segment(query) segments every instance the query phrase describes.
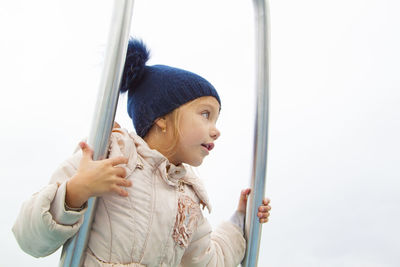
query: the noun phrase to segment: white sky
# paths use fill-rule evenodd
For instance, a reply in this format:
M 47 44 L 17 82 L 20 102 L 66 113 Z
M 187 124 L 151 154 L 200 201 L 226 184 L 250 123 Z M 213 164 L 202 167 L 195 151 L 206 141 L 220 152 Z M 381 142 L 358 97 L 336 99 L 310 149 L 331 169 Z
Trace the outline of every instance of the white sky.
M 400 224 L 400 181 L 400 140 L 400 75 L 399 2 L 394 0 L 301 1 L 284 0 L 271 2 L 272 43 L 270 133 L 266 193 L 271 198 L 273 208 L 270 222 L 264 226 L 258 266 L 298 267 L 323 266 L 400 266 L 400 236 L 398 228 Z M 52 172 L 62 160 L 69 156 L 80 139 L 88 134 L 95 100 L 111 12 L 111 1 L 85 1 L 16 0 L 0 2 L 0 105 L 2 150 L 0 174 L 3 185 L 0 190 L 1 216 L 0 231 L 2 266 L 56 266 L 60 252 L 43 259 L 35 259 L 20 250 L 10 230 L 23 201 L 46 184 Z M 208 216 L 213 225 L 230 216 L 235 208 L 240 190 L 248 185 L 251 167 L 254 107 L 254 38 L 253 10 L 251 1 L 204 0 L 200 1 L 136 0 L 131 34 L 142 37 L 152 51 L 151 64 L 165 64 L 188 69 L 205 77 L 216 86 L 222 99 L 222 112 L 218 123 L 222 134 L 210 156 L 198 170 L 207 185 L 214 211 Z M 117 121 L 127 128 L 133 129 L 125 113 L 124 98 L 118 111 Z

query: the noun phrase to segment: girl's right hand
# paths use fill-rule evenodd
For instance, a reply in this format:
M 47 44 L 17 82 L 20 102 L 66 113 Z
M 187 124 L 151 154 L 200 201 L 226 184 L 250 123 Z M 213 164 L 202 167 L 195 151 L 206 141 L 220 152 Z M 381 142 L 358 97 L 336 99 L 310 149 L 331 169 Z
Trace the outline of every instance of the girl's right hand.
M 128 196 L 128 192 L 121 187 L 131 187 L 131 181 L 125 179 L 126 173 L 125 169 L 121 167 L 115 167 L 120 164 L 127 164 L 129 160 L 125 157 L 117 157 L 109 159 L 93 161 L 93 150 L 85 142 L 81 142 L 79 145 L 82 150 L 82 157 L 77 172 L 67 183 L 65 200 L 68 207 L 75 208 L 81 207 L 90 197 L 102 195 L 109 192 L 115 192 L 122 196 Z

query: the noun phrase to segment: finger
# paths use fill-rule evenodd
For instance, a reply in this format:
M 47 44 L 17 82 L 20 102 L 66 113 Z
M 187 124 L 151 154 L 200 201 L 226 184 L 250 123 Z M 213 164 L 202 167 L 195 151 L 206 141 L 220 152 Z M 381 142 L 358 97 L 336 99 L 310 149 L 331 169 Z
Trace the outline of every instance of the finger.
M 119 167 L 114 167 L 115 176 L 116 174 L 118 177 L 125 178 L 126 176 L 126 172 L 125 168 Z
M 93 151 L 87 143 L 82 141 L 82 142 L 79 143 L 79 145 L 82 151 L 82 157 L 88 160 L 93 160 L 93 153 L 94 153 Z
M 250 194 L 251 190 L 250 188 L 246 188 L 248 189 L 244 189 L 241 191 L 240 200 L 241 201 L 247 201 L 248 195 Z
M 270 210 L 271 209 L 270 206 L 260 206 L 258 209 L 258 211 L 262 212 L 266 212 Z
M 244 190 L 242 190 L 240 196 L 239 201 L 239 205 L 242 203 L 246 203 L 247 197 L 245 193 L 244 194 Z
M 257 215 L 259 218 L 268 218 L 270 214 L 267 212 L 258 212 Z
M 117 194 L 121 196 L 126 197 L 128 196 L 128 192 L 119 186 L 115 185 L 112 187 L 112 191 L 116 192 Z
M 268 218 L 261 218 L 263 219 L 259 219 L 260 224 L 261 223 L 265 223 L 268 222 Z
M 116 122 L 114 122 L 113 128 L 121 128 L 121 126 Z
M 128 180 L 121 178 L 117 178 L 115 182 L 117 184 L 115 185 L 126 187 L 130 187 L 132 184 L 133 183 L 129 180 Z
M 263 203 L 264 205 L 268 205 L 270 203 L 270 199 L 268 198 L 264 198 Z
M 115 166 L 121 164 L 127 164 L 128 162 L 128 158 L 121 156 L 119 157 L 111 158 L 107 160 L 112 166 Z
M 240 194 L 240 197 L 237 210 L 244 213 L 246 212 L 247 200 L 248 194 L 249 194 L 251 190 L 248 187 L 247 189 L 243 189 Z

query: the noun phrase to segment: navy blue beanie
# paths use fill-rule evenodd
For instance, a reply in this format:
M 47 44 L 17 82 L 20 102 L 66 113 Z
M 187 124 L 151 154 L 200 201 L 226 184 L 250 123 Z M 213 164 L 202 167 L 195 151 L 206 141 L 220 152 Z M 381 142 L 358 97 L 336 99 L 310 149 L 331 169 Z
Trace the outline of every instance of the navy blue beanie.
M 204 96 L 214 96 L 221 106 L 221 102 L 217 92 L 211 83 L 198 75 L 188 71 L 163 65 L 146 66 L 145 64 L 149 58 L 149 52 L 143 42 L 135 39 L 130 39 L 128 46 L 127 55 L 121 83 L 121 93 L 128 91 L 128 104 L 127 109 L 138 135 L 144 137 L 147 133 L 157 118 L 167 114 L 180 106 L 197 98 Z

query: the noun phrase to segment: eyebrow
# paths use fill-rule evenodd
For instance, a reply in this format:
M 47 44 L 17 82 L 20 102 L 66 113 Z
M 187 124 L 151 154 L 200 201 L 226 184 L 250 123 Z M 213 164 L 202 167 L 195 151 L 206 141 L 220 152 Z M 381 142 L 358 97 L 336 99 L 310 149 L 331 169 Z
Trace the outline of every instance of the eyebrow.
M 214 105 L 207 103 L 201 103 L 200 102 L 199 107 L 205 106 L 210 108 L 215 111 L 216 109 L 219 116 L 220 112 L 220 107 L 219 109 L 214 106 Z

